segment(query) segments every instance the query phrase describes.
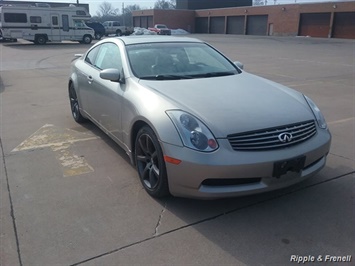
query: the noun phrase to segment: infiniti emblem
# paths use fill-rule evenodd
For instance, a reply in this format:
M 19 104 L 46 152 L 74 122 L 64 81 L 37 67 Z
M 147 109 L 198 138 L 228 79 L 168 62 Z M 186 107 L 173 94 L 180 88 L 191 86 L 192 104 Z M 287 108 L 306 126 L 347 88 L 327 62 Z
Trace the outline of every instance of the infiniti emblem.
M 285 132 L 283 133 L 282 133 L 278 135 L 278 139 L 283 143 L 286 143 L 291 142 L 291 141 L 293 137 L 291 133 Z

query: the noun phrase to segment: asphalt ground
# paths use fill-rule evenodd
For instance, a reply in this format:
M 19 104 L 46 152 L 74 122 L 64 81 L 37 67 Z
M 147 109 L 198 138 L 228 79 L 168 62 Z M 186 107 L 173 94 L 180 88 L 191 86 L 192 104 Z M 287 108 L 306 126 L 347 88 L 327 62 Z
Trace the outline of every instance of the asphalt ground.
M 308 95 L 316 102 L 326 117 L 333 139 L 326 167 L 313 178 L 290 188 L 255 196 L 209 201 L 204 201 L 169 197 L 162 200 L 153 199 L 143 190 L 135 170 L 122 150 L 91 123 L 84 125 L 76 124 L 71 116 L 67 88 L 71 60 L 74 54 L 85 52 L 90 46 L 74 43 L 62 43 L 37 46 L 25 41 L 0 44 L 0 138 L 1 142 L 0 165 L 1 198 L 0 213 L 0 265 L 293 265 L 355 265 L 355 214 L 354 203 L 355 151 L 354 143 L 355 119 L 355 44 L 354 40 L 216 35 L 190 35 L 207 41 L 231 58 L 245 63 L 245 70 L 291 87 Z

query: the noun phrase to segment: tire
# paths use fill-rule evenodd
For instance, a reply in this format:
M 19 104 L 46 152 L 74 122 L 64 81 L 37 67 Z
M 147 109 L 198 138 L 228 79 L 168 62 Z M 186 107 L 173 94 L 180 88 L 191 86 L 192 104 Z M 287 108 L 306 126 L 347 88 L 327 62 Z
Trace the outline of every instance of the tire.
M 87 119 L 83 117 L 80 111 L 79 103 L 78 100 L 76 92 L 73 84 L 71 82 L 69 89 L 69 97 L 71 109 L 71 112 L 74 119 L 77 123 L 83 123 L 87 121 Z
M 162 151 L 158 140 L 152 129 L 147 126 L 143 126 L 139 131 L 136 137 L 135 144 L 135 161 L 139 177 L 143 186 L 147 193 L 153 197 L 158 198 L 164 197 L 169 195 L 168 181 L 167 176 L 165 164 Z
M 35 40 L 35 44 L 42 45 L 46 44 L 47 40 L 47 37 L 44 35 L 39 35 L 37 36 L 36 36 Z
M 96 32 L 95 34 L 95 38 L 96 40 L 100 40 L 101 39 L 103 35 L 100 33 Z
M 90 44 L 92 41 L 92 37 L 89 35 L 84 35 L 82 40 L 81 43 L 86 44 Z
M 121 30 L 117 30 L 116 32 L 116 36 L 122 36 L 122 34 Z

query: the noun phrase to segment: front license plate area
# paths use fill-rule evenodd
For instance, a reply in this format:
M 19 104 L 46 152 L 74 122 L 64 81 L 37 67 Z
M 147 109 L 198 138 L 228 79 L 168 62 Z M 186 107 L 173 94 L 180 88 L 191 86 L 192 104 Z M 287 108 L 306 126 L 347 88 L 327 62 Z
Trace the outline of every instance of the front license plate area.
M 306 156 L 302 156 L 300 157 L 299 157 L 283 161 L 276 162 L 274 163 L 273 174 L 274 177 L 279 178 L 283 175 L 287 174 L 289 171 L 298 173 L 303 169 L 305 164 Z

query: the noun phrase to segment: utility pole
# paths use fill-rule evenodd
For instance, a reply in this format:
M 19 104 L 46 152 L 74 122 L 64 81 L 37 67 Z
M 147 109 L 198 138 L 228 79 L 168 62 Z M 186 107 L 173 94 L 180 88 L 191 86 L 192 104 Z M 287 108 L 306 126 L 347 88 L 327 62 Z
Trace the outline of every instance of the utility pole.
M 123 25 L 125 25 L 125 21 L 124 10 L 124 1 L 122 4 L 122 17 Z

